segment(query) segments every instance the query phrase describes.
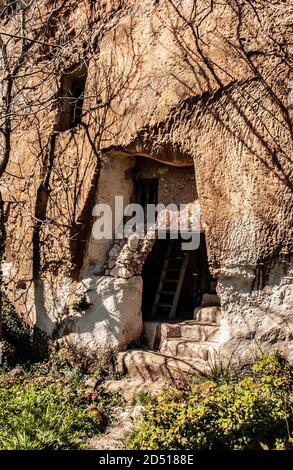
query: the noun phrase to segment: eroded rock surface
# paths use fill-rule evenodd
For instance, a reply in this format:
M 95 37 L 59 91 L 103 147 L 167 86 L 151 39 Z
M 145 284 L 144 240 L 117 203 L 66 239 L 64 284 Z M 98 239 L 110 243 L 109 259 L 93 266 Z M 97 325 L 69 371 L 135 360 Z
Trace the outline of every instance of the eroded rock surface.
M 292 354 L 292 328 L 293 306 L 291 250 L 292 204 L 292 106 L 288 100 L 290 73 L 290 31 L 291 2 L 256 2 L 225 0 L 221 2 L 193 1 L 172 2 L 168 0 L 81 2 L 67 0 L 45 32 L 47 41 L 58 43 L 66 30 L 66 48 L 56 57 L 45 48 L 33 47 L 23 68 L 34 72 L 24 88 L 24 102 L 37 99 L 47 103 L 26 117 L 13 116 L 10 159 L 1 181 L 1 192 L 5 208 L 6 251 L 3 269 L 8 295 L 24 319 L 48 332 L 87 349 L 89 353 L 122 349 L 140 336 L 142 325 L 140 309 L 142 284 L 140 268 L 129 270 L 128 245 L 113 246 L 113 240 L 93 240 L 90 235 L 93 225 L 92 208 L 97 201 L 113 204 L 114 195 L 123 195 L 128 202 L 131 197 L 134 159 L 147 157 L 177 167 L 186 167 L 195 177 L 195 194 L 201 209 L 201 223 L 206 235 L 210 268 L 218 281 L 217 292 L 221 302 L 221 327 L 217 343 L 226 351 L 245 350 L 251 346 L 280 349 L 286 354 Z M 87 64 L 82 120 L 73 128 L 61 131 L 56 128 L 60 114 L 59 98 L 62 76 L 82 64 Z M 76 297 L 85 293 L 91 306 L 79 315 L 71 309 Z M 52 2 L 44 2 L 41 18 L 44 22 Z M 21 77 L 14 84 L 14 93 L 24 86 Z M 13 21 L 7 18 L 5 27 L 13 29 Z

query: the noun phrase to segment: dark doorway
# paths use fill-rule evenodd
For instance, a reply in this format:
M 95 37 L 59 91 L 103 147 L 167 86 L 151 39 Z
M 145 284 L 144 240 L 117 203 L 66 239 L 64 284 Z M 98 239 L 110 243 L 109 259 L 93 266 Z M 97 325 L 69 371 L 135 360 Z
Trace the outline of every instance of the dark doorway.
M 143 282 L 143 289 L 142 310 L 144 318 L 149 319 L 159 319 L 170 318 L 171 306 L 174 300 L 174 293 L 178 284 L 178 277 L 186 253 L 181 250 L 181 240 L 168 240 L 156 240 L 152 252 L 148 255 L 142 272 Z M 209 272 L 205 238 L 204 234 L 201 234 L 200 244 L 199 249 L 189 252 L 183 281 L 178 302 L 176 305 L 175 317 L 182 320 L 193 318 L 194 309 L 201 304 L 203 294 L 211 291 L 211 284 L 215 281 Z M 167 253 L 171 253 L 170 258 L 166 264 Z M 158 299 L 158 291 L 160 294 Z
M 147 213 L 147 208 L 148 204 L 152 204 L 157 205 L 158 201 L 158 178 L 151 178 L 149 179 L 144 179 L 136 180 L 135 185 L 135 199 L 136 203 L 140 204 L 144 210 L 144 214 L 146 219 Z

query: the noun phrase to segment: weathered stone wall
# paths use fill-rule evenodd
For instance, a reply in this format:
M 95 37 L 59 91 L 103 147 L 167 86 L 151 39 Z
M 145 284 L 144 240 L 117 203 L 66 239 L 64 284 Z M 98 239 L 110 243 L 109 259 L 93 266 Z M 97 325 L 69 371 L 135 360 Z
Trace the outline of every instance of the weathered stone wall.
M 195 3 L 191 0 L 176 2 L 165 0 L 130 1 L 117 10 L 117 1 L 104 1 L 94 7 L 90 1 L 76 2 L 68 0 L 61 16 L 73 38 L 53 75 L 43 84 L 42 93 L 49 96 L 57 92 L 63 70 L 86 59 L 88 67 L 83 123 L 75 128 L 58 134 L 52 132 L 59 112 L 55 101 L 37 116 L 21 123 L 13 132 L 12 155 L 0 188 L 6 203 L 6 258 L 4 272 L 10 288 L 9 295 L 22 315 L 51 332 L 70 319 L 67 333 L 74 330 L 81 345 L 104 348 L 123 347 L 137 336 L 141 328 L 140 319 L 129 329 L 123 326 L 124 319 L 139 318 L 140 279 L 110 281 L 92 277 L 105 262 L 110 245 L 89 240 L 92 225 L 91 210 L 96 200 L 111 201 L 116 190 L 129 195 L 126 182 L 128 159 L 118 161 L 122 156 L 143 155 L 174 165 L 194 165 L 196 185 L 206 237 L 211 268 L 218 279 L 218 290 L 222 306 L 222 332 L 219 340 L 227 351 L 239 343 L 245 349 L 254 341 L 289 352 L 292 342 L 292 275 L 290 271 L 292 212 L 292 108 L 288 102 L 288 83 L 290 79 L 290 24 L 291 6 L 289 1 L 273 2 L 262 1 L 254 5 L 247 1 L 226 0 L 218 4 L 202 0 Z M 83 317 L 81 331 L 76 326 L 81 320 L 69 308 L 87 278 L 94 279 L 95 286 L 90 309 Z M 105 300 L 101 303 L 101 292 L 104 288 L 107 296 L 117 303 L 121 313 L 111 325 L 106 318 Z M 50 56 L 35 48 L 32 53 L 44 70 L 53 67 Z M 61 33 L 57 23 L 51 31 L 50 41 L 57 41 Z M 104 165 L 108 165 L 111 176 L 108 181 L 103 178 Z M 104 315 L 102 325 L 106 333 L 99 337 L 99 317 Z M 105 282 L 114 282 L 111 296 L 105 286 Z M 108 155 L 101 168 L 100 152 Z M 90 332 L 91 340 L 85 339 L 84 330 Z M 133 308 L 129 299 L 135 290 Z M 116 343 L 108 338 L 117 337 Z

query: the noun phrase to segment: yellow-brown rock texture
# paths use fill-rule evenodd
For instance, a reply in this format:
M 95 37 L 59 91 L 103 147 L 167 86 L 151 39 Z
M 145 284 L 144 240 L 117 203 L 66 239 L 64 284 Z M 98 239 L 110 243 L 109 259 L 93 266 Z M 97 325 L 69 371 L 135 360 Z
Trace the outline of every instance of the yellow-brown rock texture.
M 194 191 L 186 184 L 190 202 L 196 200 L 201 210 L 201 225 L 205 233 L 210 270 L 217 279 L 217 292 L 221 302 L 221 322 L 216 344 L 224 351 L 260 345 L 264 348 L 276 348 L 287 354 L 292 353 L 293 303 L 291 252 L 292 244 L 292 119 L 293 99 L 290 94 L 292 75 L 292 1 L 206 0 L 80 0 L 32 1 L 22 14 L 18 9 L 2 11 L 0 31 L 20 37 L 1 36 L 1 140 L 1 190 L 5 214 L 5 254 L 3 272 L 6 292 L 22 317 L 55 337 L 85 349 L 89 353 L 120 350 L 139 337 L 142 330 L 141 305 L 142 279 L 138 271 L 133 272 L 120 261 L 128 247 L 114 245 L 110 240 L 93 241 L 91 232 L 94 221 L 92 210 L 96 202 L 113 203 L 114 195 L 123 195 L 129 202 L 132 192 L 131 172 L 136 161 L 156 160 L 186 178 L 187 173 L 194 177 Z M 85 80 L 82 114 L 75 126 L 62 129 L 62 91 L 75 76 Z M 72 310 L 75 299 L 84 293 L 88 296 L 89 308 L 81 312 Z M 141 241 L 138 248 L 141 264 L 152 247 Z

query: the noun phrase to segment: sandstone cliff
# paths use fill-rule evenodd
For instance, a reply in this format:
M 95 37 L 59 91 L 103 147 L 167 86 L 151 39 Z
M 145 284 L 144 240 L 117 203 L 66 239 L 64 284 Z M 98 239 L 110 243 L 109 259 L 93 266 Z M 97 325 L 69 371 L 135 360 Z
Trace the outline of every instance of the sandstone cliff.
M 145 156 L 175 166 L 185 166 L 194 171 L 202 222 L 206 235 L 210 268 L 218 280 L 218 294 L 221 300 L 222 322 L 219 344 L 228 350 L 239 344 L 245 348 L 254 341 L 270 348 L 274 346 L 288 354 L 292 345 L 292 319 L 293 315 L 291 249 L 292 203 L 292 107 L 288 99 L 292 57 L 291 2 L 234 0 L 212 1 L 199 0 L 93 1 L 62 0 L 53 2 L 38 2 L 25 12 L 26 28 L 21 30 L 18 10 L 2 16 L 2 28 L 9 33 L 36 38 L 37 42 L 1 36 L 6 52 L 7 63 L 2 59 L 4 106 L 1 113 L 4 164 L 0 187 L 5 211 L 5 255 L 3 270 L 8 295 L 24 318 L 51 334 L 60 335 L 94 351 L 120 349 L 138 337 L 141 331 L 141 279 L 137 272 L 128 282 L 121 276 L 97 276 L 111 247 L 107 241 L 99 246 L 100 259 L 90 258 L 93 204 L 103 198 L 124 185 L 130 156 Z M 68 80 L 86 77 L 82 111 L 79 122 L 72 128 L 61 129 L 62 95 Z M 74 298 L 86 290 L 92 307 L 80 314 L 71 310 Z

